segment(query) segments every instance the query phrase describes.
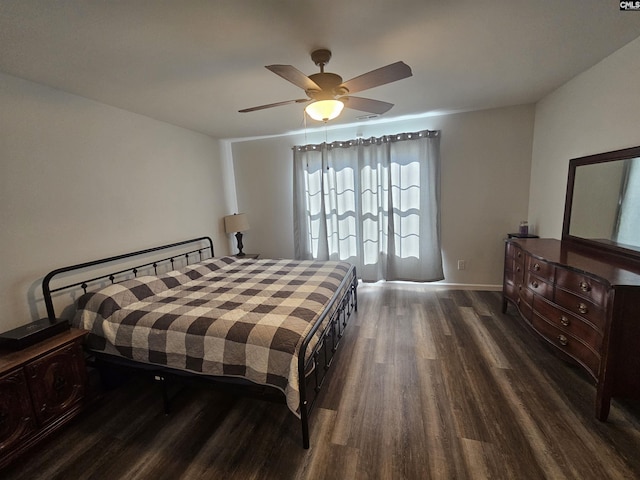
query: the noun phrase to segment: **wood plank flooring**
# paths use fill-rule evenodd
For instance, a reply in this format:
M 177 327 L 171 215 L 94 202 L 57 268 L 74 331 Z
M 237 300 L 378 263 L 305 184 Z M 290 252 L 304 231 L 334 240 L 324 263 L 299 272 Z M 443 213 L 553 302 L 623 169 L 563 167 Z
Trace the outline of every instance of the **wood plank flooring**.
M 164 416 L 158 387 L 139 379 L 111 391 L 92 411 L 87 411 L 0 476 L 9 479 L 354 479 L 640 479 L 640 404 L 614 401 L 608 423 L 594 419 L 595 390 L 587 374 L 555 357 L 521 322 L 512 306 L 507 314 L 502 314 L 500 292 L 438 290 L 420 285 L 402 284 L 363 285 L 358 289 L 359 311 L 350 321 L 332 372 L 311 416 L 311 450 L 301 448 L 299 423 L 285 406 L 232 396 L 204 387 L 189 387 L 175 398 L 172 415 Z

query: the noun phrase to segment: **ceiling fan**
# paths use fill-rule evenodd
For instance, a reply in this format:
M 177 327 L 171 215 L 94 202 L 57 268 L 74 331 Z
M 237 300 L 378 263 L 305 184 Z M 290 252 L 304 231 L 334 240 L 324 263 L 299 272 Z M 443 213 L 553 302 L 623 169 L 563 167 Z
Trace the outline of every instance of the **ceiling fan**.
M 366 98 L 351 96 L 351 94 L 403 79 L 412 76 L 411 68 L 401 61 L 368 72 L 347 81 L 343 82 L 342 77 L 333 73 L 325 72 L 324 68 L 331 58 L 331 51 L 324 48 L 311 52 L 311 59 L 320 68 L 320 72 L 307 76 L 291 65 L 267 65 L 267 69 L 304 90 L 308 98 L 303 98 L 273 103 L 239 110 L 241 113 L 255 111 L 295 103 L 311 103 L 304 109 L 312 118 L 325 122 L 337 117 L 344 107 L 379 115 L 385 113 L 393 107 L 392 103 Z

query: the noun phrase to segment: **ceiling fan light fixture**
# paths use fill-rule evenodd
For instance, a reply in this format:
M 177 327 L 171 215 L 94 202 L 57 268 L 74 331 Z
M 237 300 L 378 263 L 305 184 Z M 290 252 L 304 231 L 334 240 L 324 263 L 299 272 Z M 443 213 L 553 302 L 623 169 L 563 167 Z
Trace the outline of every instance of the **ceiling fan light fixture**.
M 328 100 L 321 100 L 313 102 L 306 107 L 305 111 L 312 119 L 325 122 L 334 119 L 339 116 L 345 104 L 341 101 L 333 99 Z

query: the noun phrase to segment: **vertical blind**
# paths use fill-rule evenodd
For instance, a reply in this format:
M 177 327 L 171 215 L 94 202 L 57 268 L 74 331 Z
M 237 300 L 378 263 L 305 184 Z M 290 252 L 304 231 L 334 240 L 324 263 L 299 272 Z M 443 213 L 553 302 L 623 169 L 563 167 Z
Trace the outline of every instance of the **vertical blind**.
M 443 279 L 442 260 L 440 247 L 439 204 L 440 162 L 439 149 L 440 131 L 425 131 L 372 138 L 294 147 L 294 230 L 296 254 L 297 259 L 343 260 L 355 264 L 360 278 L 366 281 L 389 280 L 434 281 Z

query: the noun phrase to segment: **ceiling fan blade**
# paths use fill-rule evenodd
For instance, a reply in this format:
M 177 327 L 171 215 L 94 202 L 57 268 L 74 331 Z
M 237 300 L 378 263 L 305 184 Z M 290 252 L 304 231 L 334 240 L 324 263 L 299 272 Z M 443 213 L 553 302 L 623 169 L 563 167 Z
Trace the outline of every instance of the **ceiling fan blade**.
M 281 77 L 306 91 L 309 90 L 322 90 L 316 83 L 303 73 L 291 65 L 269 65 L 264 67 Z
M 296 103 L 305 103 L 311 100 L 307 98 L 303 98 L 305 99 L 300 99 L 284 101 L 275 103 L 258 106 L 239 110 L 240 113 L 250 112 L 270 108 L 289 104 Z
M 371 113 L 380 114 L 384 114 L 394 106 L 394 104 L 377 100 L 359 97 L 348 96 L 339 98 L 344 104 L 348 108 Z
M 342 86 L 348 89 L 349 93 L 354 93 L 399 80 L 412 76 L 411 68 L 403 62 L 400 61 L 395 63 L 376 69 L 344 82 Z

